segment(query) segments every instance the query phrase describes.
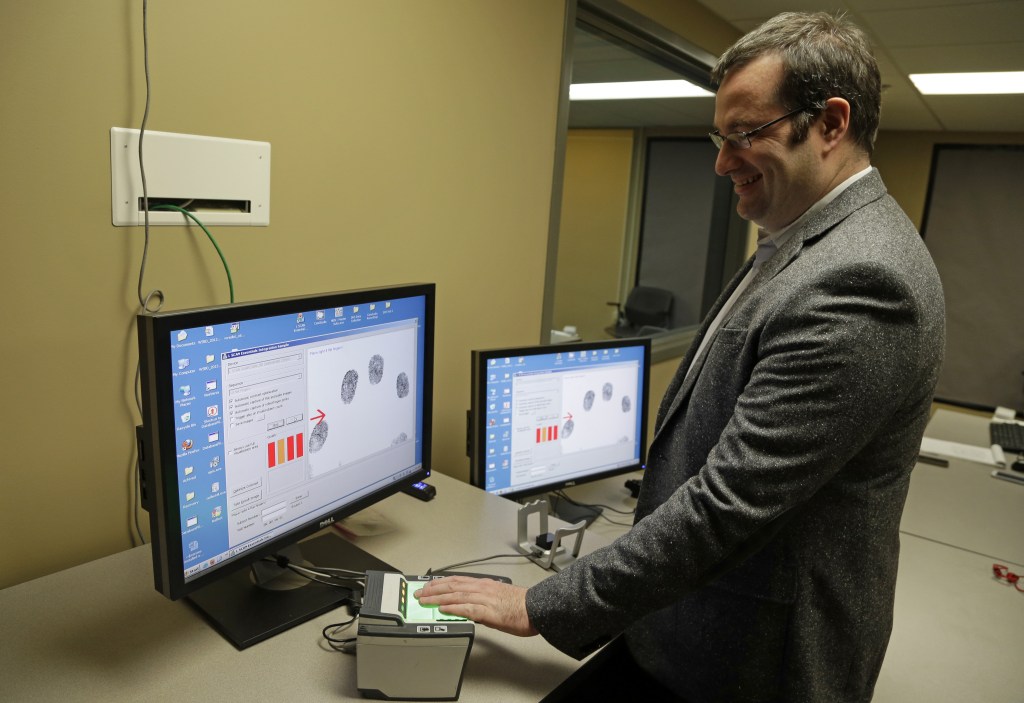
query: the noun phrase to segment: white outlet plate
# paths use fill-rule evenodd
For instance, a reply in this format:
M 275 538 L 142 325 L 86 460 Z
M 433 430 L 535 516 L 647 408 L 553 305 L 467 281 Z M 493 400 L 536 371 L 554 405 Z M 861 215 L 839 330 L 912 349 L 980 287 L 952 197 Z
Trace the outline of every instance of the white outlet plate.
M 270 143 L 253 141 L 152 131 L 147 130 L 142 140 L 148 198 L 179 198 L 182 204 L 189 200 L 248 202 L 248 211 L 228 209 L 195 210 L 196 217 L 207 225 L 268 226 L 270 219 Z M 139 130 L 113 127 L 110 132 L 111 186 L 112 221 L 115 226 L 139 226 L 144 224 L 144 213 L 139 203 L 143 193 L 138 154 Z M 149 214 L 150 225 L 182 225 L 184 216 L 176 212 L 151 210 Z

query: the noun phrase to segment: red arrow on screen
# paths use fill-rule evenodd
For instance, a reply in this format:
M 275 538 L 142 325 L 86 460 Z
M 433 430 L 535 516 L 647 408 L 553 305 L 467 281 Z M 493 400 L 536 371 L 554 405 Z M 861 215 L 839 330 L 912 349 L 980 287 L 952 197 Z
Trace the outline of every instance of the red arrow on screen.
M 317 426 L 325 419 L 325 415 L 321 409 L 317 409 L 317 414 L 310 418 L 311 421 L 316 421 Z
M 571 412 L 569 412 L 565 419 L 572 420 L 573 416 Z

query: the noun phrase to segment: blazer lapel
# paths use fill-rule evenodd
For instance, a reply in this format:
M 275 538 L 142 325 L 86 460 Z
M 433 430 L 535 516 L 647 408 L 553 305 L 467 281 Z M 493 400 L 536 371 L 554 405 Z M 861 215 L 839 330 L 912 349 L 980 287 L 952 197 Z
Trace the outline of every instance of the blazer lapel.
M 855 210 L 883 196 L 886 190 L 876 169 L 872 169 L 871 173 L 855 182 L 828 205 L 802 223 L 780 250 L 759 268 L 749 286 L 735 303 L 733 310 L 764 282 L 770 280 L 798 257 L 805 244 L 825 233 Z M 693 358 L 713 320 L 752 266 L 754 260 L 752 256 L 728 284 L 704 319 L 698 332 L 669 385 L 660 405 L 655 427 L 654 442 L 671 418 L 687 403 L 711 344 L 707 345 L 699 359 Z M 687 373 L 692 365 L 693 373 Z
M 694 373 L 687 374 L 692 364 L 702 363 L 708 349 L 705 349 L 701 359 L 695 361 L 694 357 L 710 327 L 711 323 L 750 269 L 754 260 L 752 256 L 732 278 L 705 317 L 695 337 L 668 387 L 660 405 L 655 427 L 655 440 L 668 420 L 682 405 L 684 400 L 688 395 L 699 372 L 699 368 L 694 368 Z

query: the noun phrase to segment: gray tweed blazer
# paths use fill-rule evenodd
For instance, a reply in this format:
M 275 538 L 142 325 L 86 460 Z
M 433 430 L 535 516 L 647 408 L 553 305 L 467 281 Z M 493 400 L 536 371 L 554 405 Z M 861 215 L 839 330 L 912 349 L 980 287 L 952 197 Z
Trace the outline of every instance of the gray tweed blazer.
M 622 632 L 639 665 L 689 701 L 870 701 L 890 634 L 899 548 L 899 522 L 944 351 L 944 300 L 937 272 L 918 233 L 873 170 L 802 224 L 753 279 L 698 360 L 691 359 L 714 316 L 752 264 L 738 272 L 709 314 L 661 403 L 633 528 L 610 546 L 589 555 L 527 591 L 530 621 L 553 646 L 580 659 Z

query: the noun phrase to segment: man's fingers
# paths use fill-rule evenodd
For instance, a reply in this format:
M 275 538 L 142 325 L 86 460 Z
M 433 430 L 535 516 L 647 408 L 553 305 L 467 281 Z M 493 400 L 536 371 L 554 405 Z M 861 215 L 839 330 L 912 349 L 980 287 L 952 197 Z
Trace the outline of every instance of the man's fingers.
M 440 594 L 448 594 L 458 592 L 476 592 L 485 589 L 487 585 L 497 583 L 490 579 L 479 579 L 461 576 L 454 576 L 430 581 L 417 591 L 416 597 L 434 596 Z

